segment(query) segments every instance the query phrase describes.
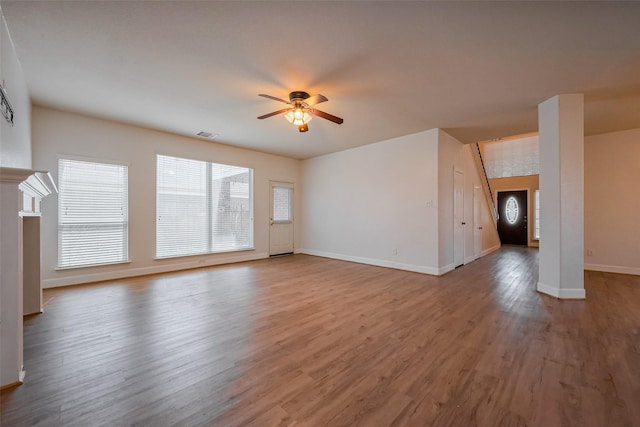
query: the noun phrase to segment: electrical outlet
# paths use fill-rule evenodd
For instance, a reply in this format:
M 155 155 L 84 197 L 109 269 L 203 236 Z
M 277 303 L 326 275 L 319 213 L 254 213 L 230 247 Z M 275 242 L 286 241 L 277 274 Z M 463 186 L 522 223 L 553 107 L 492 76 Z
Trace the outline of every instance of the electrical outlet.
M 395 256 L 399 255 L 398 254 L 398 250 L 397 248 L 393 248 L 392 253 Z
M 591 249 L 587 249 L 587 256 L 593 256 L 593 250 Z

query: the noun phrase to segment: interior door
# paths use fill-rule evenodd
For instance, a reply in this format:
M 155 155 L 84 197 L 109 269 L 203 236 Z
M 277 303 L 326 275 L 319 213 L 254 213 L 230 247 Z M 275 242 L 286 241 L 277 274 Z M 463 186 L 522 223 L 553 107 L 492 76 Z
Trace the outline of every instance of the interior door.
M 294 249 L 293 216 L 293 184 L 289 183 L 275 182 L 270 182 L 270 192 L 271 196 L 270 223 L 269 252 L 270 256 L 288 254 L 293 253 Z
M 528 246 L 527 210 L 528 190 L 520 190 L 518 191 L 506 191 L 497 193 L 498 213 L 498 222 L 497 226 L 500 239 L 502 244 L 519 245 Z
M 474 186 L 473 210 L 474 232 L 474 258 L 476 259 L 481 256 L 482 246 L 482 224 L 481 211 L 480 209 L 482 201 L 483 196 L 481 187 Z
M 464 217 L 464 172 L 456 170 L 454 172 L 454 266 L 458 267 L 464 264 L 464 228 L 465 224 Z

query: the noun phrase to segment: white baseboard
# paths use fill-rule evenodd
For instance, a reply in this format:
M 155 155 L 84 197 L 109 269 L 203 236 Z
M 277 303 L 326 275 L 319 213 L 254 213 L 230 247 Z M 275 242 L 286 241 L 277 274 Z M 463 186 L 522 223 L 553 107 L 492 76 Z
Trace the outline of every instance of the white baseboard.
M 454 264 L 451 264 L 438 268 L 438 275 L 443 275 L 449 272 L 454 270 L 455 268 Z
M 587 264 L 585 262 L 584 267 L 585 270 L 615 273 L 635 275 L 640 275 L 640 268 L 636 267 L 613 266 L 611 265 Z
M 482 257 L 496 251 L 500 249 L 501 245 L 499 244 L 497 245 L 492 247 L 484 250 L 481 253 L 480 257 Z
M 23 365 L 18 373 L 18 376 L 17 381 L 11 382 L 6 384 L 0 385 L 0 390 L 4 390 L 6 389 L 15 387 L 24 383 L 26 372 Z
M 465 257 L 464 263 L 465 265 L 478 259 L 484 256 L 496 251 L 500 249 L 502 247 L 499 245 L 497 245 L 490 248 L 481 251 L 480 255 L 478 256 L 473 255 L 466 258 Z
M 537 287 L 537 291 L 560 299 L 586 299 L 586 293 L 584 289 L 562 289 L 552 286 L 547 285 L 540 282 L 538 282 Z
M 449 267 L 439 268 L 409 264 L 384 260 L 361 257 L 327 252 L 303 249 L 299 249 L 298 253 L 353 262 L 364 264 L 409 271 L 432 275 L 441 275 L 451 270 L 443 271 Z
M 43 288 L 50 288 L 95 282 L 107 280 L 112 280 L 154 274 L 212 266 L 268 258 L 268 253 L 244 253 L 206 259 L 200 258 L 185 262 L 156 265 L 147 267 L 131 268 L 124 268 L 112 271 L 93 273 L 80 273 L 76 275 L 56 278 L 43 279 L 42 284 Z

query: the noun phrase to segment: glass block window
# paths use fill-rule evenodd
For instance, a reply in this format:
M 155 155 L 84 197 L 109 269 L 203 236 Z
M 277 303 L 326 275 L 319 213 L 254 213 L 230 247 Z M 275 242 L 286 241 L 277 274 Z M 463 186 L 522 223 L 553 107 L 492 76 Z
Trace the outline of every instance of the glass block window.
M 539 149 L 538 136 L 534 136 L 512 140 L 491 142 L 485 143 L 483 160 L 488 179 L 518 176 L 534 175 L 539 174 Z

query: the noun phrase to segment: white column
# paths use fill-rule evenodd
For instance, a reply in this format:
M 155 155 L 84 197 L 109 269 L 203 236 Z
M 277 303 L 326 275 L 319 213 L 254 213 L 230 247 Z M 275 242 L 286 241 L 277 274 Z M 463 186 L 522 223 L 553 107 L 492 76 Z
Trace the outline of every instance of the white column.
M 5 386 L 22 383 L 24 377 L 23 362 L 23 308 L 22 279 L 23 275 L 22 262 L 22 219 L 19 215 L 22 204 L 22 193 L 19 189 L 20 182 L 27 178 L 31 172 L 27 170 L 0 168 L 0 240 L 1 244 L 0 271 L 0 316 L 1 320 L 0 335 L 0 386 Z
M 540 183 L 540 238 L 538 291 L 560 298 L 585 299 L 584 278 L 584 99 L 582 94 L 555 95 L 539 105 Z

